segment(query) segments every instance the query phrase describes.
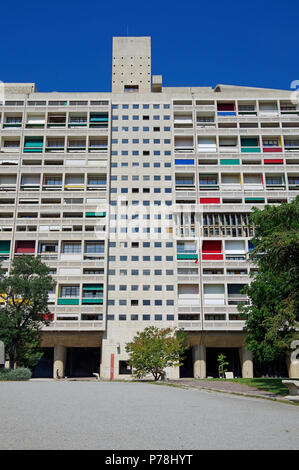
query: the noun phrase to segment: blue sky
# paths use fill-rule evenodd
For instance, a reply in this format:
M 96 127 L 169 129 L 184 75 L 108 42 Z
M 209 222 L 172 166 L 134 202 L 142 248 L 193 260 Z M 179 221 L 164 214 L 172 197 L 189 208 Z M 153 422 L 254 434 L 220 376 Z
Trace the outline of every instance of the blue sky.
M 299 80 L 298 41 L 298 24 L 299 4 L 288 0 L 281 2 L 264 0 L 245 2 L 215 0 L 211 2 L 166 0 L 128 1 L 75 1 L 53 0 L 49 2 L 17 0 L 13 2 L 4 2 L 1 8 L 1 31 L 2 41 L 0 69 L 0 80 L 7 82 L 35 82 L 39 91 L 111 91 L 112 36 L 152 36 L 152 74 L 162 74 L 164 86 L 214 86 L 218 83 L 288 89 L 292 80 Z

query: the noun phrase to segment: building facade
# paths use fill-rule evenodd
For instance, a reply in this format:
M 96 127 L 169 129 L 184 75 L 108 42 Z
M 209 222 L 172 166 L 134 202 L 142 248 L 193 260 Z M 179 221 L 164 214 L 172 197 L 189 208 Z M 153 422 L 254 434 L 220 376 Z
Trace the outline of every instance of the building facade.
M 163 87 L 161 75 L 151 76 L 151 50 L 149 37 L 113 38 L 112 93 L 38 93 L 34 84 L 4 83 L 1 110 L 0 176 L 1 220 L 0 242 L 2 266 L 9 271 L 11 259 L 22 254 L 39 255 L 48 265 L 58 285 L 49 295 L 52 322 L 43 332 L 44 360 L 36 369 L 36 375 L 85 376 L 99 371 L 102 378 L 113 379 L 130 377 L 125 346 L 138 331 L 150 325 L 183 328 L 188 334 L 190 349 L 183 368 L 167 370 L 169 378 L 217 376 L 217 353 L 226 352 L 234 375 L 249 377 L 253 375 L 252 357 L 244 346 L 244 321 L 239 319 L 237 304 L 249 302 L 241 292 L 255 267 L 248 262 L 252 234 L 248 219 L 252 207 L 289 202 L 299 193 L 299 107 L 291 91 L 220 85 L 214 87 Z M 289 363 L 289 376 L 299 376 L 298 364 Z

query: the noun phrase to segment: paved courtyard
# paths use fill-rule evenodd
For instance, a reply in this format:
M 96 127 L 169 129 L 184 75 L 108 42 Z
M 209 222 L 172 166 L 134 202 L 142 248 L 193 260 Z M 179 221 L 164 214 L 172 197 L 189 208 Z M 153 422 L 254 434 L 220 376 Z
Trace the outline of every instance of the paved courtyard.
M 260 399 L 229 395 L 206 390 L 188 389 L 142 383 L 135 383 L 30 381 L 31 382 L 0 382 L 0 449 L 105 449 L 109 450 L 174 449 L 299 449 L 299 407 Z

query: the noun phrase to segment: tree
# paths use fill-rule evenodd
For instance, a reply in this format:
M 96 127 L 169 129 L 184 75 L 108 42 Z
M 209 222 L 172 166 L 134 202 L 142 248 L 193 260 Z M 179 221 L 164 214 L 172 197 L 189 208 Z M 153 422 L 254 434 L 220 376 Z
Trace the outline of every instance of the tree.
M 10 364 L 10 368 L 14 368 L 14 363 L 28 367 L 33 367 L 38 361 L 42 355 L 40 351 L 41 333 L 42 326 L 49 324 L 51 315 L 48 306 L 48 292 L 53 289 L 55 283 L 49 272 L 49 268 L 41 261 L 40 257 L 33 257 L 29 255 L 24 255 L 14 258 L 10 273 L 6 276 L 1 268 L 0 275 L 0 299 L 2 299 L 0 306 L 0 337 L 4 342 L 6 350 L 9 354 Z
M 162 329 L 152 326 L 145 328 L 143 332 L 138 332 L 131 342 L 126 344 L 126 349 L 130 357 L 128 362 L 134 370 L 134 374 L 137 378 L 141 378 L 150 373 L 153 375 L 155 381 L 157 381 L 165 375 L 164 369 L 167 367 L 177 367 L 182 365 L 182 355 L 188 347 L 185 345 L 186 335 L 182 330 L 173 330 L 170 328 Z
M 265 206 L 264 210 L 254 209 L 251 215 L 251 220 L 255 230 L 255 234 L 252 242 L 254 247 L 250 255 L 251 260 L 257 265 L 258 271 L 253 277 L 251 284 L 245 287 L 244 291 L 249 297 L 250 305 L 239 305 L 239 310 L 246 321 L 245 330 L 248 334 L 246 341 L 247 348 L 252 351 L 255 358 L 260 362 L 268 362 L 281 359 L 290 349 L 291 342 L 296 336 L 296 329 L 299 319 L 299 291 L 298 287 L 299 255 L 299 195 L 292 203 L 283 203 L 278 206 Z
M 227 372 L 226 366 L 229 365 L 229 362 L 226 361 L 227 357 L 222 353 L 220 354 L 219 354 L 217 358 L 218 366 L 219 377 L 221 378 L 225 378 L 225 372 Z

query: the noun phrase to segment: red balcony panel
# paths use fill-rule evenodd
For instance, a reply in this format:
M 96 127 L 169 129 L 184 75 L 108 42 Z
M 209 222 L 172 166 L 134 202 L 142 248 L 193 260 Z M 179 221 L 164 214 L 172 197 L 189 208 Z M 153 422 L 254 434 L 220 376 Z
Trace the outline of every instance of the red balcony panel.
M 278 147 L 263 147 L 263 152 L 266 153 L 266 152 L 271 153 L 277 153 L 282 152 L 282 148 Z
M 203 254 L 202 256 L 202 260 L 223 260 L 223 254 Z
M 202 246 L 202 252 L 205 253 L 221 253 L 222 249 L 221 250 L 222 244 L 221 240 L 216 240 L 212 241 L 208 240 L 204 240 Z
M 217 103 L 217 111 L 235 111 L 235 104 L 233 103 Z
M 215 198 L 203 197 L 201 198 L 200 199 L 200 203 L 203 204 L 220 204 L 220 198 Z
M 15 249 L 15 253 L 18 254 L 34 254 L 35 252 L 35 241 L 26 241 L 22 240 L 24 241 L 16 241 Z
M 43 314 L 43 318 L 44 320 L 53 321 L 54 319 L 54 314 L 52 313 L 48 313 L 50 314 Z
M 283 159 L 264 159 L 264 164 L 283 164 Z

